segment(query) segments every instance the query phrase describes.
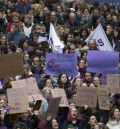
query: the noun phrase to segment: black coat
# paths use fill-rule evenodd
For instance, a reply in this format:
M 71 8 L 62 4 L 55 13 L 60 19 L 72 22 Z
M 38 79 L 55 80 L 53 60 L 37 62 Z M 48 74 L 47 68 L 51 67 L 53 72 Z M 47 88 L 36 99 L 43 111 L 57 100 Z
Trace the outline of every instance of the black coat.
M 120 40 L 118 41 L 116 41 L 115 48 L 116 51 L 120 51 Z
M 77 120 L 76 124 L 73 124 L 72 121 L 70 121 L 66 120 L 63 125 L 62 129 L 75 128 L 82 129 L 86 129 L 85 126 L 84 122 L 81 120 Z

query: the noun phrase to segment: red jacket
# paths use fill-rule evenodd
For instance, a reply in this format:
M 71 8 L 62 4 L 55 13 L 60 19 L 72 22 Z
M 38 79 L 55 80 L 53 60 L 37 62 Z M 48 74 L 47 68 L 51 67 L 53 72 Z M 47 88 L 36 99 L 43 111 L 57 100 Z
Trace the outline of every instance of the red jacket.
M 49 129 L 47 122 L 48 121 L 42 120 L 41 120 L 38 125 L 38 129 Z

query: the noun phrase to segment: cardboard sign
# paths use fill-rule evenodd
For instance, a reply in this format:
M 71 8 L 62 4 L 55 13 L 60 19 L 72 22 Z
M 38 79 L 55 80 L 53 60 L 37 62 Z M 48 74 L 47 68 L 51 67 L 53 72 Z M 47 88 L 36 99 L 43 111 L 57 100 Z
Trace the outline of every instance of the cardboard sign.
M 35 78 L 31 77 L 32 78 L 27 78 L 26 81 L 28 86 L 29 92 L 29 96 L 31 96 L 32 97 L 34 101 L 41 100 L 43 99 L 41 98 L 43 98 L 41 93 L 39 89 Z
M 113 94 L 118 93 L 120 93 L 120 87 L 116 86 L 106 86 L 109 92 L 109 93 Z
M 35 79 L 36 78 L 31 77 L 31 78 L 24 79 L 16 81 L 12 81 L 11 83 L 13 88 L 15 88 L 26 87 L 27 91 L 26 92 L 28 95 L 30 103 L 32 101 L 42 100 L 42 98 L 43 98 L 41 93 L 37 85 L 37 83 Z
M 76 106 L 80 107 L 84 107 L 85 105 L 89 105 L 87 106 L 91 108 L 96 107 L 97 99 L 97 88 L 85 87 L 81 87 L 77 89 L 77 102 L 78 102 Z
M 5 77 L 3 78 L 11 77 L 15 77 L 15 76 L 23 74 L 24 70 L 23 72 L 23 58 L 21 53 L 12 53 L 14 54 L 10 54 L 0 55 L 0 76 Z
M 110 105 L 109 107 L 108 101 L 109 93 L 107 87 L 99 87 L 98 90 L 98 96 L 99 108 L 103 110 L 110 110 Z
M 11 82 L 12 88 L 20 88 L 27 87 L 28 86 L 26 82 L 26 79 L 22 79 L 22 80 L 13 81 Z
M 51 89 L 51 91 L 53 98 L 61 97 L 61 99 L 59 107 L 68 107 L 68 102 L 65 91 L 64 89 L 57 88 L 55 89 Z
M 13 88 L 9 88 L 11 89 L 7 89 L 8 104 L 9 104 L 11 108 L 9 110 L 9 114 L 13 114 L 22 113 L 26 112 L 29 107 L 28 98 L 28 97 L 25 92 L 26 91 L 25 88 L 15 88 L 17 89 Z
M 110 86 L 119 87 L 120 85 L 120 75 L 118 74 L 108 74 L 107 77 L 107 85 Z
M 40 93 L 40 91 L 37 84 L 36 79 L 33 77 L 29 77 L 31 78 L 27 78 L 26 81 L 27 84 L 29 88 L 29 92 L 33 94 L 34 93 Z
M 61 97 L 57 97 L 59 98 L 54 98 L 50 100 L 47 111 L 45 116 L 47 117 L 45 118 L 50 117 L 53 119 L 56 118 L 56 114 L 58 110 L 59 105 L 60 103 Z M 54 109 L 53 107 L 54 105 Z

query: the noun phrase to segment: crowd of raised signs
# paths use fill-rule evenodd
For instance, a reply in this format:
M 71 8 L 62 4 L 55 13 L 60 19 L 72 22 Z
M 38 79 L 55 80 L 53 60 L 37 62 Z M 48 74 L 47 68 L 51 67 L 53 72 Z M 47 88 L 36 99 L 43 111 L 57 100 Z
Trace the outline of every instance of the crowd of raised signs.
M 87 58 L 88 50 L 94 51 L 96 50 L 100 51 L 95 39 L 92 39 L 85 41 L 88 37 L 96 28 L 101 23 L 108 40 L 105 44 L 109 42 L 112 50 L 119 52 L 120 48 L 120 9 L 107 3 L 101 4 L 94 2 L 92 4 L 79 0 L 68 0 L 64 1 L 60 0 L 0 0 L 0 78 L 0 129 L 120 129 L 120 78 L 119 74 L 91 73 L 87 71 Z M 49 43 L 49 38 L 50 22 L 54 27 L 57 35 L 64 46 L 61 53 L 58 54 Z M 100 38 L 99 43 L 100 47 L 104 45 L 102 40 Z M 92 62 L 94 62 L 93 58 Z

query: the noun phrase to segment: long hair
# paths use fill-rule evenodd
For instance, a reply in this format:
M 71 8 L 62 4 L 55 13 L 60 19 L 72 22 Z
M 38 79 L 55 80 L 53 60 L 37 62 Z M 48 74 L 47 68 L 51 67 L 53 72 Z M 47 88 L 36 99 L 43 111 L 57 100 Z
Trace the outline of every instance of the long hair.
M 75 83 L 77 79 L 80 79 L 80 77 L 77 77 L 73 79 L 72 84 L 72 89 L 76 88 L 75 87 Z
M 58 87 L 63 88 L 63 82 L 62 84 L 61 79 L 62 75 L 66 75 L 67 79 L 67 82 L 65 84 L 65 88 L 67 88 L 71 86 L 71 84 L 69 80 L 68 75 L 64 73 L 63 73 L 58 76 L 58 80 L 57 83 Z
M 109 121 L 114 121 L 115 119 L 113 115 L 114 115 L 114 113 L 115 109 L 118 109 L 120 111 L 119 109 L 115 107 L 116 108 L 113 108 L 110 113 L 109 117 Z
M 119 42 L 120 40 L 120 28 L 119 27 L 115 27 L 114 30 L 116 30 L 118 32 L 118 36 L 113 38 L 117 39 Z

